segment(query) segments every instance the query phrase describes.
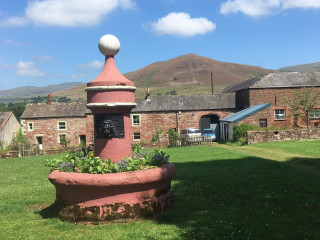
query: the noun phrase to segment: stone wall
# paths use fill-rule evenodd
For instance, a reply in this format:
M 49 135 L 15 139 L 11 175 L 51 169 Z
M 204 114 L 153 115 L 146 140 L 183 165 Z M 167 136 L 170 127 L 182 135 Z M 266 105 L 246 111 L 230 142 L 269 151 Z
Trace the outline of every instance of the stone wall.
M 305 139 L 320 139 L 320 129 L 318 128 L 314 128 L 310 129 L 288 130 L 265 131 L 248 131 L 247 134 L 247 143 L 250 144 L 269 142 L 284 141 L 296 140 Z
M 62 147 L 59 141 L 59 134 L 66 134 L 66 138 L 70 141 L 69 146 L 78 146 L 80 142 L 80 135 L 86 135 L 86 144 L 88 145 L 93 143 L 93 128 L 88 124 L 93 124 L 92 116 L 85 116 L 83 117 L 55 118 L 29 119 L 22 122 L 24 132 L 31 144 L 38 144 L 37 137 L 42 137 L 43 146 L 42 147 L 43 149 L 58 148 Z M 58 128 L 58 122 L 66 122 L 66 129 L 60 130 Z M 33 128 L 31 131 L 28 127 L 28 123 L 33 123 Z
M 133 135 L 134 132 L 140 132 L 140 141 L 132 141 L 135 142 L 142 142 L 145 144 L 150 142 L 153 135 L 157 134 L 157 131 L 164 134 L 171 128 L 177 129 L 178 132 L 186 128 L 190 128 L 192 127 L 199 128 L 199 122 L 201 117 L 210 114 L 214 114 L 218 115 L 221 119 L 233 113 L 233 111 L 181 111 L 177 112 L 161 112 L 139 113 L 133 113 L 141 115 L 141 122 L 140 126 L 132 126 L 131 130 Z
M 290 113 L 290 109 L 284 101 L 293 97 L 293 92 L 297 88 L 276 88 L 272 89 L 250 89 L 248 93 L 244 91 L 242 94 L 238 93 L 237 99 L 241 102 L 249 105 L 250 106 L 267 103 L 271 103 L 270 107 L 240 122 L 254 125 L 259 126 L 259 119 L 267 119 L 267 126 L 274 126 L 287 128 L 291 128 L 297 126 L 306 127 L 306 124 L 300 119 L 295 120 L 293 116 L 292 117 Z M 274 115 L 276 109 L 285 109 L 286 115 L 284 120 L 279 120 L 275 119 Z M 311 120 L 311 127 L 320 126 L 320 119 L 315 119 Z M 315 88 L 314 91 L 320 91 L 320 88 Z M 249 94 L 249 103 L 247 97 L 245 93 Z M 317 104 L 317 107 L 320 107 L 320 100 Z

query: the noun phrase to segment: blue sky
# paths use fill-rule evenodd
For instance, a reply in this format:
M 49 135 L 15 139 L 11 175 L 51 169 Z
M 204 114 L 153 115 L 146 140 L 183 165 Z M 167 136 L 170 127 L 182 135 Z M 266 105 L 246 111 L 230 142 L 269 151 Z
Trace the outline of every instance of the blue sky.
M 97 46 L 100 38 L 106 34 L 113 34 L 119 38 L 121 45 L 120 51 L 116 56 L 116 63 L 121 73 L 134 71 L 154 62 L 167 60 L 182 55 L 193 53 L 221 61 L 252 65 L 273 69 L 294 65 L 320 62 L 320 0 L 153 0 L 13 0 L 2 0 L 0 4 L 0 89 L 8 89 L 23 86 L 43 86 L 68 82 L 87 82 L 93 80 L 101 71 L 104 59 Z

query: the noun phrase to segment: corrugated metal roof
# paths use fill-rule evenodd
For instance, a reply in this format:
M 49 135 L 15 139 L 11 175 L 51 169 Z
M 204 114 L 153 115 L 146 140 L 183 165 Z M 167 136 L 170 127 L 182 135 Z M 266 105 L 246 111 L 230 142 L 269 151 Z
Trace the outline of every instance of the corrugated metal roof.
M 320 72 L 308 73 L 310 72 L 287 72 L 285 73 L 270 73 L 251 79 L 239 83 L 228 87 L 223 90 L 222 89 L 222 93 L 227 93 L 234 92 L 246 89 L 252 89 L 275 88 L 288 88 L 301 87 L 320 86 Z M 315 77 L 316 79 L 314 84 L 309 84 L 310 77 Z
M 236 123 L 255 114 L 256 113 L 261 111 L 271 106 L 271 103 L 265 103 L 267 104 L 263 104 L 255 105 L 240 111 L 232 114 L 222 119 L 221 120 L 221 121 L 228 122 Z

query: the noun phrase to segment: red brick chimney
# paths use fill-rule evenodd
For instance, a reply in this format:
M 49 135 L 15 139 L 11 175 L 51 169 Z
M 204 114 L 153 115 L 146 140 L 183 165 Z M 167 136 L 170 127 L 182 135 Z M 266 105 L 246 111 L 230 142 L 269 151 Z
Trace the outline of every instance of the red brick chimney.
M 51 105 L 53 101 L 51 98 L 51 96 L 52 95 L 48 94 L 48 98 L 46 104 Z

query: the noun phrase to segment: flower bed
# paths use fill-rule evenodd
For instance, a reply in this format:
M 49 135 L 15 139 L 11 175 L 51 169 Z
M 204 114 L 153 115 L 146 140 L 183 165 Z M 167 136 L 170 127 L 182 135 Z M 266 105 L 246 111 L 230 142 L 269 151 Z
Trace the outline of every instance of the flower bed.
M 122 159 L 119 163 L 114 163 L 110 160 L 103 161 L 99 158 L 94 156 L 92 152 L 80 153 L 69 153 L 62 158 L 56 159 L 47 163 L 53 171 L 48 176 L 51 183 L 55 186 L 56 190 L 55 213 L 60 219 L 73 222 L 90 222 L 117 221 L 127 219 L 133 219 L 143 217 L 152 218 L 164 212 L 172 207 L 172 196 L 170 191 L 171 181 L 177 170 L 173 164 L 168 163 L 169 156 L 160 150 L 156 150 L 151 154 L 145 154 L 135 151 L 133 156 Z
M 93 152 L 88 149 L 83 149 L 79 152 L 75 152 L 69 151 L 66 155 L 61 158 L 57 158 L 49 161 L 45 164 L 50 167 L 51 171 L 56 170 L 63 172 L 89 173 L 96 174 L 100 174 L 122 172 L 140 170 L 158 167 L 168 163 L 169 155 L 162 151 L 163 150 L 156 149 L 151 153 L 142 153 L 140 148 L 135 148 L 131 156 L 124 158 L 118 162 L 114 162 L 110 159 L 103 160 L 98 157 L 95 157 Z

